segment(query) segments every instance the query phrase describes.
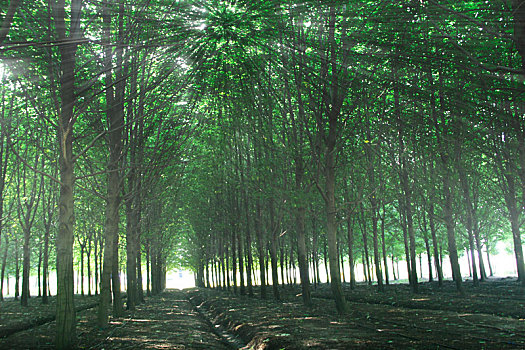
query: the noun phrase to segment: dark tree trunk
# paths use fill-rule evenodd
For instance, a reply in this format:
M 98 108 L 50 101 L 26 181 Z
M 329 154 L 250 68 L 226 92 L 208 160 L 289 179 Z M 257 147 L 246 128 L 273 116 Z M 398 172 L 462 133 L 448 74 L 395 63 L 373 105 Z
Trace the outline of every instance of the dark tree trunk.
M 73 266 L 74 220 L 74 169 L 73 146 L 73 127 L 76 119 L 73 113 L 76 104 L 75 85 L 75 75 L 77 40 L 80 36 L 81 0 L 72 0 L 70 6 L 69 27 L 68 36 L 66 36 L 66 17 L 64 1 L 58 6 L 53 6 L 53 15 L 58 39 L 66 44 L 59 46 L 60 60 L 60 91 L 61 103 L 58 115 L 59 165 L 60 183 L 60 192 L 58 204 L 59 209 L 58 216 L 58 230 L 56 242 L 57 250 L 57 286 L 56 331 L 55 345 L 57 349 L 68 349 L 74 346 L 76 339 L 76 317 L 73 297 L 74 293 Z
M 392 265 L 392 269 L 394 281 L 398 280 L 397 279 L 395 265 L 395 261 L 394 254 L 392 251 L 391 261 Z
M 149 297 L 151 294 L 151 267 L 150 269 L 151 264 L 150 245 L 148 241 L 146 241 L 146 295 Z
M 346 283 L 344 268 L 344 253 L 342 248 L 341 247 L 341 243 L 339 242 L 337 243 L 338 251 L 338 256 L 339 254 L 341 272 L 340 273 L 342 277 L 342 282 L 345 283 Z
M 251 252 L 252 244 L 251 232 L 250 217 L 250 204 L 248 198 L 248 194 L 245 186 L 243 186 L 243 199 L 245 211 L 244 210 L 245 218 L 245 227 L 246 243 L 246 247 L 245 251 L 247 259 L 247 267 L 246 271 L 247 283 L 247 292 L 249 296 L 253 296 L 253 285 L 252 281 L 253 261 L 252 250 Z M 247 169 L 251 168 L 250 167 L 250 161 L 249 154 L 247 154 Z M 244 174 L 241 170 L 241 183 L 245 184 L 244 183 Z
M 469 268 L 471 272 L 473 279 L 473 286 L 479 286 L 479 282 L 477 272 L 477 267 L 475 258 L 473 254 L 475 250 L 474 239 L 474 226 L 473 221 L 474 211 L 471 197 L 469 187 L 468 178 L 461 159 L 461 147 L 460 142 L 456 137 L 455 144 L 456 164 L 460 180 L 460 183 L 463 194 L 463 197 L 466 209 L 466 227 L 468 235 L 469 249 L 472 253 L 472 258 L 470 262 Z
M 434 205 L 431 203 L 429 207 L 429 222 L 432 240 L 432 244 L 434 253 L 434 261 L 436 268 L 438 280 L 438 285 L 441 287 L 443 284 L 443 277 L 442 266 L 440 262 L 440 256 L 438 248 L 438 244 L 437 240 L 436 229 L 434 221 Z M 431 197 L 431 201 L 433 200 Z
M 489 271 L 491 278 L 493 275 L 493 271 L 492 266 L 490 260 L 489 248 L 487 246 L 486 250 L 487 262 L 489 267 Z
M 84 245 L 81 245 L 80 254 L 80 267 L 81 271 L 80 276 L 81 294 L 82 295 L 84 295 Z
M 443 186 L 443 192 L 445 200 L 444 211 L 444 216 L 447 232 L 448 247 L 453 277 L 458 291 L 461 295 L 465 294 L 463 287 L 463 283 L 458 259 L 456 242 L 454 228 L 454 224 L 452 204 L 452 195 L 450 189 L 450 172 L 448 171 L 448 167 L 446 159 L 442 161 L 445 168 L 445 173 L 442 178 Z
M 325 282 L 329 283 L 330 281 L 330 277 L 328 267 L 328 263 L 327 248 L 327 244 L 325 239 L 323 242 L 323 261 L 325 269 L 326 279 L 328 280 Z
M 265 257 L 266 255 L 265 240 L 263 236 L 262 222 L 261 218 L 262 214 L 261 209 L 260 200 L 256 199 L 255 229 L 257 241 L 257 246 L 259 262 L 260 284 L 260 295 L 263 300 L 267 297 L 266 289 L 265 268 Z
M 30 229 L 27 227 L 24 231 L 23 257 L 23 268 L 22 285 L 21 306 L 28 306 L 28 299 L 30 298 L 29 287 L 30 263 Z
M 37 277 L 38 293 L 38 297 L 41 297 L 42 295 L 42 282 L 41 277 L 42 257 L 42 243 L 40 240 L 39 245 L 38 263 L 37 268 Z
M 137 302 L 140 303 L 144 303 L 145 299 L 144 298 L 143 281 L 142 270 L 142 257 L 140 239 L 139 240 L 138 244 L 137 257 L 137 264 L 136 268 L 137 274 L 137 291 L 138 293 L 137 298 Z
M 385 237 L 385 223 L 386 215 L 385 210 L 385 206 L 383 203 L 382 208 L 383 215 L 381 217 L 381 239 L 383 258 L 385 277 L 385 281 L 388 286 L 389 284 L 389 271 L 387 261 L 387 255 Z
M 6 268 L 7 264 L 8 248 L 8 237 L 9 236 L 5 235 L 4 242 L 4 251 L 2 259 L 1 273 L 0 278 L 0 301 L 3 301 L 4 289 L 3 290 L 4 285 L 4 281 Z M 7 276 L 7 281 L 9 277 L 10 276 Z M 7 288 L 8 290 L 8 285 Z
M 363 264 L 364 264 L 366 280 L 370 286 L 372 284 L 372 280 L 371 276 L 369 259 L 368 242 L 368 236 L 366 227 L 366 223 L 364 211 L 364 207 L 361 203 L 361 223 L 362 229 L 363 247 L 364 259 Z
M 269 203 L 270 221 L 270 255 L 272 275 L 272 283 L 273 295 L 276 300 L 280 300 L 279 286 L 278 275 L 278 260 L 277 253 L 278 237 L 279 233 L 278 230 L 279 226 L 275 221 L 275 209 L 271 198 Z
M 285 251 L 283 247 L 284 244 L 281 239 L 280 244 L 280 249 L 279 247 L 280 252 L 280 256 L 279 254 L 280 260 L 280 269 L 281 279 L 283 287 L 286 284 L 285 275 Z
M 230 234 L 232 247 L 231 246 L 232 260 L 232 270 L 233 290 L 234 294 L 237 294 L 237 268 L 236 247 L 236 236 L 234 232 L 235 228 L 234 229 Z
M 100 238 L 97 232 L 95 237 L 94 248 L 94 269 L 95 277 L 94 275 L 95 285 L 95 295 L 98 295 L 99 285 L 99 268 L 98 263 L 99 259 L 98 254 L 98 241 Z
M 353 248 L 354 242 L 353 227 L 354 223 L 350 216 L 350 213 L 348 213 L 347 222 L 347 236 L 348 242 L 347 240 L 348 248 L 348 255 L 350 271 L 350 285 L 351 289 L 355 289 L 356 285 L 355 273 L 354 266 L 354 255 Z
M 19 256 L 19 247 L 18 238 L 16 238 L 15 241 L 15 291 L 14 296 L 16 301 L 20 295 L 20 287 L 19 283 L 20 277 Z
M 91 286 L 91 262 L 92 238 L 91 235 L 88 239 L 88 246 L 86 251 L 87 263 L 87 279 L 88 285 L 87 283 L 88 291 L 88 296 L 90 296 L 92 295 Z
M 135 310 L 136 305 L 138 302 L 137 269 L 137 245 L 138 247 L 137 236 L 138 225 L 137 218 L 137 213 L 134 206 L 135 202 L 135 198 L 133 198 L 139 194 L 136 194 L 126 201 L 126 252 L 127 300 L 126 305 L 128 310 Z M 131 169 L 128 179 L 129 186 L 128 191 L 135 191 L 135 175 Z
M 118 252 L 119 213 L 121 186 L 121 178 L 119 168 L 122 161 L 122 136 L 124 124 L 122 105 L 120 99 L 120 90 L 115 95 L 115 87 L 122 88 L 119 81 L 115 86 L 113 76 L 113 49 L 111 45 L 111 12 L 108 3 L 103 3 L 104 41 L 106 45 L 104 53 L 106 96 L 106 114 L 108 134 L 107 139 L 107 144 L 109 151 L 109 159 L 107 167 L 107 192 L 104 253 L 103 272 L 101 278 L 101 288 L 98 321 L 100 327 L 105 328 L 108 324 L 108 309 L 111 297 L 110 292 L 110 283 L 113 294 L 113 310 L 114 316 L 119 317 L 122 313 L 122 302 L 120 296 L 119 261 Z M 122 48 L 118 48 L 117 61 L 117 70 L 121 69 Z
M 512 173 L 507 171 L 504 175 L 507 187 L 504 196 L 510 219 L 512 235 L 518 275 L 518 280 L 525 285 L 525 269 L 524 260 L 520 230 L 519 215 L 519 210 L 517 205 L 516 196 L 515 181 Z

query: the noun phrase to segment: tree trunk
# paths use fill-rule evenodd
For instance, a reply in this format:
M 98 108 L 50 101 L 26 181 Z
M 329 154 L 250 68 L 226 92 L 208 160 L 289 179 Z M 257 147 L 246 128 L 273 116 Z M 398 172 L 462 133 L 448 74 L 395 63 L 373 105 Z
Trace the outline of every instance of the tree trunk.
M 443 186 L 443 194 L 445 199 L 444 212 L 444 218 L 447 230 L 447 235 L 449 255 L 450 259 L 453 277 L 456 284 L 457 291 L 462 295 L 465 295 L 458 257 L 454 228 L 454 224 L 452 204 L 452 195 L 450 189 L 450 172 L 448 168 L 447 160 L 446 157 L 443 161 L 445 173 L 442 178 Z
M 23 270 L 22 283 L 21 306 L 28 306 L 28 299 L 30 298 L 29 287 L 30 263 L 30 228 L 26 226 L 24 230 L 23 258 Z
M 9 236 L 5 235 L 4 252 L 2 259 L 1 273 L 0 278 L 0 301 L 4 301 L 4 288 L 3 290 L 4 285 L 4 281 L 6 268 L 7 264 L 8 248 L 8 237 Z M 8 294 L 8 283 L 7 286 L 7 293 L 5 294 Z M 8 275 L 7 278 L 7 282 L 9 278 L 9 276 Z
M 455 144 L 456 162 L 459 176 L 460 180 L 460 185 L 463 193 L 463 197 L 466 209 L 466 227 L 468 235 L 469 249 L 472 253 L 472 258 L 470 262 L 471 266 L 471 271 L 473 279 L 473 286 L 479 286 L 479 282 L 477 272 L 477 267 L 475 258 L 473 254 L 475 250 L 474 242 L 473 213 L 474 213 L 472 201 L 470 193 L 468 180 L 467 175 L 462 163 L 461 156 L 461 148 L 460 141 L 456 139 Z
M 263 237 L 263 231 L 261 225 L 262 225 L 261 218 L 262 215 L 261 210 L 260 200 L 256 199 L 255 229 L 257 241 L 257 246 L 259 261 L 260 288 L 261 299 L 265 299 L 267 295 L 266 292 L 265 267 L 265 258 L 266 254 L 265 241 Z
M 280 300 L 279 288 L 278 273 L 278 262 L 277 253 L 278 237 L 279 233 L 278 230 L 279 226 L 275 221 L 275 211 L 273 203 L 272 198 L 269 199 L 270 225 L 270 255 L 272 275 L 272 286 L 274 298 L 277 300 Z
M 15 241 L 15 291 L 14 296 L 16 301 L 20 295 L 20 288 L 19 283 L 20 277 L 19 256 L 19 247 L 18 238 L 16 238 Z
M 369 256 L 368 245 L 368 236 L 366 226 L 366 224 L 364 208 L 363 204 L 361 203 L 360 207 L 361 213 L 361 222 L 363 245 L 363 252 L 364 256 L 363 265 L 365 273 L 365 278 L 369 285 L 371 285 L 372 284 L 372 280 L 370 270 Z
M 149 297 L 151 294 L 151 270 L 150 265 L 151 261 L 150 248 L 148 241 L 146 241 L 146 295 Z
M 100 239 L 97 232 L 95 234 L 96 236 L 94 244 L 94 269 L 95 277 L 94 275 L 95 285 L 95 295 L 98 295 L 99 285 L 99 273 L 98 258 L 99 260 L 98 253 L 98 239 Z
M 144 294 L 143 285 L 142 266 L 142 262 L 141 245 L 140 240 L 139 238 L 137 253 L 136 255 L 137 257 L 136 269 L 137 273 L 137 283 L 136 281 L 138 294 L 137 297 L 137 302 L 140 303 L 144 303 Z
M 506 171 L 504 174 L 507 186 L 504 197 L 509 214 L 513 241 L 518 275 L 518 280 L 525 286 L 525 266 L 520 231 L 519 214 L 519 210 L 517 206 L 516 196 L 515 181 L 513 175 L 510 171 Z
M 242 234 L 239 232 L 237 232 L 237 243 L 239 267 L 240 287 L 240 295 L 246 295 L 245 279 L 244 258 L 244 243 L 242 239 Z M 239 212 L 239 222 L 240 220 L 240 211 L 238 207 L 237 210 L 238 214 Z
M 352 220 L 349 212 L 347 215 L 347 236 L 348 242 L 347 240 L 348 248 L 348 255 L 350 271 L 350 285 L 351 289 L 355 289 L 356 285 L 355 273 L 354 266 L 354 255 L 353 248 L 354 244 L 353 225 L 354 225 L 353 218 Z
M 232 248 L 231 246 L 232 258 L 232 270 L 233 290 L 234 294 L 237 294 L 237 269 L 236 248 L 236 236 L 234 232 L 234 230 L 230 233 Z
M 252 244 L 251 234 L 250 219 L 250 203 L 249 203 L 247 191 L 245 186 L 243 186 L 243 199 L 245 211 L 244 210 L 245 218 L 245 227 L 246 243 L 246 247 L 245 251 L 247 258 L 247 269 L 246 273 L 247 281 L 247 290 L 248 296 L 253 297 L 253 290 L 252 275 L 253 267 Z M 250 166 L 249 154 L 247 154 L 247 170 Z M 241 170 L 241 183 L 244 183 L 244 174 Z
M 487 261 L 489 268 L 489 272 L 491 277 L 493 276 L 493 272 L 490 260 L 489 249 L 487 245 L 486 250 Z
M 429 207 L 429 222 L 431 234 L 433 250 L 434 252 L 434 262 L 436 267 L 438 280 L 438 285 L 441 287 L 443 284 L 443 277 L 442 266 L 440 262 L 440 255 L 438 249 L 438 244 L 437 240 L 436 229 L 434 221 L 434 205 L 431 203 Z M 431 202 L 433 199 L 431 197 Z
M 80 254 L 80 261 L 81 267 L 80 265 L 81 272 L 80 276 L 81 294 L 83 297 L 84 293 L 84 247 L 85 246 L 81 245 Z
M 385 237 L 385 221 L 386 219 L 385 206 L 383 203 L 382 207 L 383 211 L 382 209 L 383 214 L 381 217 L 381 239 L 383 258 L 384 265 L 385 279 L 386 285 L 389 285 L 389 271 L 387 261 L 387 255 Z
M 108 3 L 103 3 L 104 41 L 106 45 L 104 53 L 106 96 L 106 114 L 108 135 L 107 142 L 109 153 L 109 159 L 107 167 L 107 191 L 104 256 L 103 269 L 101 280 L 101 290 L 98 317 L 99 326 L 105 328 L 108 324 L 108 316 L 107 311 L 111 297 L 109 287 L 112 282 L 113 302 L 113 312 L 116 317 L 121 315 L 122 305 L 121 307 L 118 249 L 119 215 L 121 184 L 120 170 L 122 146 L 122 136 L 124 123 L 122 107 L 115 94 L 115 85 L 113 79 L 113 49 L 111 45 L 111 15 Z M 120 63 L 121 48 L 119 48 L 117 59 Z M 122 68 L 117 63 L 117 69 Z
M 91 288 L 91 243 L 91 237 L 89 237 L 88 244 L 87 253 L 86 251 L 87 263 L 87 282 L 88 292 L 88 296 L 91 296 L 92 293 Z
M 397 279 L 395 265 L 395 261 L 394 254 L 392 251 L 391 261 L 392 265 L 392 269 L 394 281 L 398 280 Z
M 69 28 L 69 37 L 66 36 L 66 15 L 64 2 L 60 2 L 58 6 L 53 6 L 53 15 L 58 39 L 65 43 L 59 46 L 60 60 L 60 97 L 61 103 L 58 115 L 59 165 L 60 185 L 60 191 L 58 205 L 58 216 L 59 226 L 56 240 L 57 252 L 56 256 L 57 276 L 56 334 L 55 345 L 58 349 L 68 349 L 74 346 L 76 339 L 76 317 L 73 297 L 74 293 L 73 266 L 74 220 L 74 173 L 73 144 L 73 127 L 76 119 L 73 113 L 76 104 L 75 85 L 75 75 L 77 40 L 80 36 L 81 0 L 72 0 L 70 5 Z
M 40 240 L 39 245 L 38 263 L 37 268 L 37 277 L 38 293 L 38 297 L 41 297 L 42 295 L 42 282 L 41 277 L 42 257 L 42 243 Z
M 137 240 L 136 233 L 137 235 L 138 224 L 136 221 L 136 214 L 137 214 L 133 205 L 134 200 L 134 196 L 126 201 L 126 264 L 127 286 L 127 301 L 126 303 L 127 309 L 133 311 L 136 307 L 138 296 L 136 275 L 137 269 Z M 128 178 L 130 185 L 128 189 L 130 191 L 135 191 L 135 178 L 132 170 Z

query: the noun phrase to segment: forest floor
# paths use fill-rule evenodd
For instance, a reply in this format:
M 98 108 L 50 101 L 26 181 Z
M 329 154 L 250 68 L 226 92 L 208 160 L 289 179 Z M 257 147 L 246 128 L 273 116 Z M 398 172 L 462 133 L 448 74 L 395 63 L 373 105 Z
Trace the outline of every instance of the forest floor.
M 406 284 L 387 285 L 384 293 L 378 293 L 375 286 L 360 284 L 353 291 L 345 284 L 344 291 L 348 301 L 348 313 L 342 316 L 336 314 L 329 286 L 324 284 L 312 288 L 313 306 L 309 308 L 303 306 L 299 286 L 280 287 L 281 301 L 273 300 L 271 287 L 267 289 L 268 297 L 264 301 L 258 297 L 260 290 L 256 288 L 254 298 L 239 296 L 227 291 L 204 289 L 168 290 L 160 295 L 149 298 L 132 313 L 127 312 L 122 318 L 112 318 L 109 328 L 102 330 L 95 327 L 96 307 L 77 312 L 78 347 L 82 349 L 219 349 L 237 348 L 254 349 L 343 349 L 362 348 L 387 349 L 525 349 L 525 292 L 513 279 L 491 279 L 475 289 L 470 281 L 465 283 L 467 297 L 458 296 L 451 281 L 446 281 L 441 288 L 435 283 L 421 283 L 419 294 L 412 294 Z M 30 308 L 21 308 L 18 301 L 6 301 L 0 304 L 0 349 L 16 349 L 53 348 L 54 322 L 37 325 L 34 321 L 52 313 L 52 306 L 41 306 L 39 298 L 32 298 Z M 96 299 L 79 297 L 76 304 L 79 308 L 91 306 Z M 33 325 L 22 331 L 13 326 L 24 323 Z

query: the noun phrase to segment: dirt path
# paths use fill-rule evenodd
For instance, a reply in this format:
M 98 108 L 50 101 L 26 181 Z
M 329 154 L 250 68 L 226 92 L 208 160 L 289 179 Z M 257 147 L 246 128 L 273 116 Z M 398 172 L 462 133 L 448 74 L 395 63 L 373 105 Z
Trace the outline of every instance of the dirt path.
M 104 330 L 97 329 L 95 322 L 96 316 L 96 309 L 86 310 L 77 314 L 78 318 L 77 330 L 78 338 L 78 348 L 83 349 L 214 349 L 225 349 L 229 348 L 222 338 L 216 335 L 212 327 L 194 308 L 188 301 L 184 293 L 177 290 L 169 290 L 157 296 L 149 298 L 145 304 L 140 305 L 134 313 L 128 313 L 125 317 L 111 320 L 109 328 Z M 0 349 L 53 349 L 54 321 L 12 335 L 0 340 Z

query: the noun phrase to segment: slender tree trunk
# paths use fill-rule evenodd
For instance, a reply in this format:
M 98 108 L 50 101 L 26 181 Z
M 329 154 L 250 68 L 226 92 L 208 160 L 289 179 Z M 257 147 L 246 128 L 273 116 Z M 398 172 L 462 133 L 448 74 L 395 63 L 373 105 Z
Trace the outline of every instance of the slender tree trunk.
M 472 277 L 471 259 L 471 252 L 469 248 L 465 248 L 469 270 L 469 277 Z
M 254 295 L 253 290 L 252 275 L 253 267 L 252 244 L 250 218 L 250 204 L 248 199 L 248 195 L 247 191 L 246 186 L 243 186 L 243 199 L 245 211 L 244 210 L 245 218 L 245 223 L 246 247 L 245 251 L 247 256 L 247 271 L 246 275 L 247 279 L 247 291 L 249 296 L 251 297 Z M 250 169 L 250 161 L 249 154 L 247 154 L 247 169 Z M 241 183 L 244 183 L 244 174 L 241 170 Z
M 432 261 L 432 257 L 431 257 L 429 241 L 427 234 L 425 233 L 424 239 L 426 252 L 427 254 L 428 274 L 429 274 L 428 277 L 429 282 L 432 282 L 433 280 L 433 275 L 432 270 L 433 272 Z
M 30 296 L 29 289 L 30 262 L 30 228 L 26 227 L 24 230 L 23 258 L 23 270 L 22 283 L 21 306 L 28 306 L 28 300 Z
M 237 294 L 237 269 L 236 248 L 236 236 L 234 232 L 235 228 L 234 228 L 230 234 L 232 247 L 231 245 L 232 261 L 232 272 L 233 290 L 234 294 Z
M 16 238 L 15 241 L 15 291 L 14 296 L 16 301 L 20 295 L 20 289 L 19 282 L 20 278 L 19 257 L 19 247 L 18 238 Z
M 88 246 L 86 254 L 87 259 L 86 264 L 87 262 L 87 280 L 88 296 L 90 296 L 92 295 L 91 286 L 91 237 L 90 237 L 88 242 Z
M 239 266 L 240 288 L 240 295 L 246 295 L 245 279 L 244 258 L 244 243 L 242 239 L 242 235 L 239 231 L 237 234 L 237 243 Z M 240 213 L 239 209 L 238 207 L 236 212 Z M 239 215 L 239 220 L 240 218 L 240 214 Z
M 482 243 L 480 237 L 480 232 L 479 223 L 476 212 L 477 212 L 477 207 L 475 204 L 473 214 L 473 225 L 474 235 L 476 246 L 478 257 L 479 266 L 480 272 L 480 280 L 483 281 L 487 278 L 486 274 L 483 257 L 482 252 Z M 477 191 L 474 184 L 473 187 L 473 193 L 474 203 L 476 203 Z
M 137 293 L 138 291 L 137 302 L 140 303 L 144 303 L 145 299 L 144 298 L 143 281 L 142 270 L 142 262 L 141 245 L 139 241 L 139 246 L 137 252 Z
M 127 286 L 127 300 L 126 305 L 128 310 L 135 310 L 137 302 L 138 296 L 136 275 L 137 269 L 137 247 L 136 236 L 138 223 L 135 222 L 137 212 L 133 206 L 134 199 L 132 196 L 126 203 L 126 215 L 127 219 L 126 226 L 126 264 Z M 130 192 L 135 190 L 134 174 L 129 174 L 128 179 L 130 185 L 128 189 Z
M 0 301 L 4 300 L 3 294 L 4 296 L 4 288 L 3 290 L 5 274 L 7 264 L 8 248 L 8 237 L 6 233 L 4 240 L 4 251 L 2 259 L 1 273 L 0 280 Z M 9 277 L 10 276 L 7 276 L 7 281 Z M 7 285 L 7 289 L 8 291 L 8 287 Z M 5 293 L 8 294 L 8 293 L 9 292 Z
M 272 285 L 274 298 L 277 300 L 280 300 L 279 286 L 278 275 L 278 260 L 277 256 L 278 234 L 278 226 L 275 221 L 275 209 L 271 198 L 269 203 L 270 221 L 270 255 L 272 275 Z
M 438 249 L 438 245 L 437 238 L 436 229 L 434 221 L 434 205 L 431 203 L 429 207 L 429 222 L 432 240 L 432 244 L 434 253 L 434 262 L 436 267 L 438 280 L 438 285 L 441 287 L 443 284 L 443 277 L 442 266 L 440 262 L 440 255 Z M 433 200 L 431 197 L 431 201 Z
M 224 273 L 226 277 L 226 283 L 227 289 L 229 292 L 231 288 L 230 267 L 230 246 L 226 244 L 224 246 L 225 256 L 225 260 Z M 222 242 L 226 242 L 229 238 L 229 235 L 225 232 L 224 231 L 225 238 L 224 236 L 225 240 Z
M 42 295 L 42 282 L 41 277 L 42 257 L 42 243 L 40 240 L 39 245 L 38 263 L 37 268 L 37 277 L 38 293 L 38 297 L 41 297 Z
M 150 267 L 151 259 L 150 250 L 150 246 L 148 242 L 146 244 L 146 295 L 149 297 L 151 294 L 151 271 Z
M 260 288 L 261 298 L 265 299 L 267 295 L 266 293 L 266 289 L 265 270 L 264 272 L 265 264 L 266 249 L 265 246 L 265 240 L 263 237 L 263 231 L 261 225 L 262 225 L 261 218 L 262 214 L 261 209 L 260 200 L 256 199 L 255 229 L 257 240 L 257 246 L 259 262 L 260 284 Z
M 387 285 L 389 285 L 389 271 L 387 261 L 386 241 L 385 240 L 385 221 L 386 219 L 385 206 L 383 203 L 382 208 L 383 215 L 381 217 L 381 239 L 383 258 L 385 277 L 386 286 Z
M 458 291 L 461 295 L 465 294 L 463 287 L 463 283 L 459 263 L 457 252 L 457 248 L 454 229 L 454 224 L 452 204 L 452 195 L 450 189 L 450 173 L 448 170 L 447 161 L 443 161 L 445 168 L 445 173 L 442 178 L 443 186 L 443 192 L 445 200 L 444 211 L 444 216 L 447 232 L 448 247 L 453 277 Z
M 322 242 L 324 243 L 323 248 L 323 261 L 325 269 L 326 279 L 327 279 L 326 282 L 329 283 L 330 281 L 330 279 L 328 267 L 329 266 L 328 261 L 327 248 L 327 244 L 326 239 Z
M 98 295 L 99 285 L 99 268 L 98 263 L 99 259 L 98 254 L 98 233 L 96 233 L 96 237 L 94 244 L 94 269 L 95 277 L 94 275 L 95 285 L 95 295 Z
M 345 277 L 344 266 L 344 261 L 343 250 L 342 250 L 340 241 L 338 241 L 337 244 L 338 257 L 340 264 L 340 270 L 341 268 L 340 274 L 342 277 L 342 282 L 345 283 L 346 283 Z
M 284 287 L 286 283 L 285 274 L 285 251 L 283 247 L 284 244 L 281 239 L 279 248 L 280 252 L 280 270 L 282 285 Z
M 363 250 L 364 258 L 363 263 L 365 274 L 365 278 L 369 285 L 373 284 L 372 283 L 372 280 L 370 270 L 368 244 L 368 236 L 365 217 L 364 208 L 363 204 L 361 204 L 361 222 L 362 232 L 363 246 Z
M 487 261 L 489 267 L 489 271 L 491 278 L 493 275 L 493 271 L 492 266 L 490 260 L 489 249 L 490 248 L 486 247 L 486 251 Z
M 525 267 L 519 221 L 519 210 L 517 205 L 516 196 L 515 181 L 512 173 L 506 171 L 504 175 L 507 186 L 507 190 L 504 195 L 505 200 L 509 214 L 513 241 L 518 275 L 518 281 L 525 285 Z
M 395 262 L 394 253 L 392 253 L 391 260 L 392 265 L 392 269 L 394 281 L 398 280 L 397 279 L 395 266 Z
M 479 282 L 477 272 L 477 267 L 475 258 L 473 253 L 475 252 L 474 237 L 473 230 L 474 232 L 473 221 L 473 206 L 469 188 L 470 187 L 468 181 L 467 175 L 462 163 L 461 156 L 461 148 L 460 141 L 456 139 L 455 144 L 456 161 L 460 182 L 461 188 L 463 193 L 463 197 L 466 209 L 466 227 L 468 235 L 469 249 L 472 253 L 472 258 L 469 267 L 471 271 L 473 279 L 473 286 L 479 286 Z
M 354 251 L 353 253 L 354 240 L 353 227 L 354 223 L 352 218 L 350 217 L 350 213 L 348 213 L 347 220 L 347 233 L 348 255 L 350 271 L 350 285 L 351 289 L 355 289 L 356 285 L 355 273 L 354 266 Z
M 84 293 L 84 247 L 82 244 L 80 252 L 80 262 L 81 266 L 80 267 L 81 271 L 80 276 L 81 294 L 83 297 Z

